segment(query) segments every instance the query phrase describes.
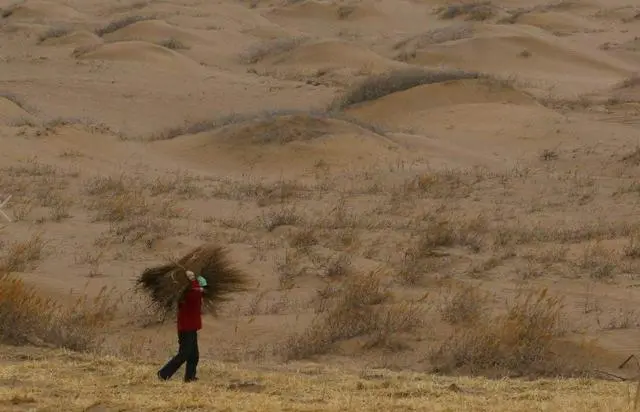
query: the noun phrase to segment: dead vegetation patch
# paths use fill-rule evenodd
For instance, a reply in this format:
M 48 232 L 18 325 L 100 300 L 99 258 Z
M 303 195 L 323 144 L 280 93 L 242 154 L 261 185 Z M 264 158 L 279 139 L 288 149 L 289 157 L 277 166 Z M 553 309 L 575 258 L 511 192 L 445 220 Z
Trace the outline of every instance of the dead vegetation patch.
M 472 2 L 453 4 L 436 9 L 436 13 L 440 19 L 448 20 L 460 17 L 464 17 L 465 20 L 478 21 L 484 21 L 493 18 L 496 14 L 496 7 L 489 1 L 474 1 Z
M 38 37 L 38 42 L 41 43 L 45 42 L 46 40 L 64 37 L 72 32 L 71 28 L 63 26 L 58 26 L 54 27 L 51 27 L 48 29 Z
M 169 38 L 157 43 L 161 46 L 167 48 L 171 50 L 188 50 L 190 47 L 179 40 L 174 38 Z
M 479 290 L 478 285 L 462 284 L 453 286 L 444 297 L 439 309 L 442 320 L 452 325 L 472 325 L 484 316 L 489 303 L 487 295 Z
M 176 173 L 171 176 L 158 177 L 154 180 L 124 173 L 117 175 L 92 176 L 84 182 L 83 192 L 87 197 L 84 207 L 91 212 L 93 222 L 104 222 L 109 224 L 109 229 L 96 240 L 96 244 L 103 246 L 112 243 L 131 244 L 142 244 L 151 249 L 156 242 L 173 234 L 175 227 L 174 220 L 188 216 L 176 206 L 179 199 L 189 199 L 202 196 L 201 190 L 192 185 L 191 176 L 187 174 Z
M 105 26 L 95 30 L 95 34 L 100 37 L 117 31 L 138 22 L 150 20 L 154 20 L 156 18 L 152 16 L 146 16 L 134 15 L 115 20 L 111 22 Z
M 47 208 L 52 221 L 59 221 L 70 216 L 70 210 L 73 205 L 73 201 L 69 194 L 70 181 L 78 177 L 78 170 L 65 169 L 42 162 L 36 157 L 31 157 L 13 164 L 0 168 L 0 185 L 5 193 L 12 195 L 8 207 L 16 221 L 26 220 L 32 211 L 37 208 Z M 39 217 L 42 222 L 44 217 Z
M 283 54 L 291 51 L 310 40 L 308 36 L 302 36 L 298 37 L 290 37 L 274 39 L 261 42 L 252 46 L 240 55 L 240 61 L 245 64 L 255 64 L 267 58 Z
M 78 351 L 97 350 L 101 344 L 105 326 L 113 320 L 116 309 L 119 303 L 112 292 L 105 288 L 94 298 L 70 296 L 66 304 L 60 304 L 51 299 L 43 297 L 35 288 L 24 283 L 21 279 L 9 274 L 0 274 L 0 336 L 0 342 L 15 345 L 51 346 Z
M 480 317 L 475 317 L 473 323 L 465 323 L 454 329 L 450 338 L 432 353 L 430 357 L 437 373 L 469 373 L 474 375 L 505 376 L 569 376 L 585 374 L 591 367 L 587 353 L 575 353 L 573 357 L 564 358 L 554 353 L 559 341 L 565 332 L 562 325 L 563 307 L 562 301 L 549 295 L 546 290 L 523 292 L 507 303 L 506 312 L 493 313 L 483 309 Z M 477 304 L 484 307 L 478 296 L 466 292 L 465 299 L 476 299 L 476 302 L 465 302 L 464 308 Z M 479 312 L 479 308 L 474 308 L 474 312 Z
M 12 242 L 5 250 L 0 261 L 0 273 L 22 272 L 34 268 L 43 256 L 43 250 L 46 244 L 41 234 L 37 233 L 25 240 Z
M 364 336 L 366 340 L 362 344 L 362 349 L 387 346 L 402 332 L 409 332 L 422 324 L 424 311 L 421 302 L 404 302 L 397 304 L 390 303 L 390 290 L 382 282 L 378 272 L 349 276 L 338 285 L 324 289 L 320 292 L 319 312 L 305 332 L 291 336 L 280 348 L 280 355 L 287 360 L 303 359 L 326 353 L 338 342 Z

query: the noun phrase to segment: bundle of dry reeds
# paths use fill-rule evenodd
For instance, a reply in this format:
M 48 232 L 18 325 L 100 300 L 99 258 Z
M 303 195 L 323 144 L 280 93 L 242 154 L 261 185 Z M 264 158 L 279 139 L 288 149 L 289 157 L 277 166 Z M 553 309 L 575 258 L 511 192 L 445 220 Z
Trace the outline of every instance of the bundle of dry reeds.
M 245 291 L 248 284 L 248 278 L 245 273 L 233 267 L 224 248 L 214 244 L 205 244 L 193 250 L 177 261 L 153 267 L 148 268 L 136 279 L 136 285 L 138 289 L 148 294 L 151 299 L 151 303 L 158 311 L 166 313 L 176 311 L 178 303 L 190 285 L 185 272 L 189 270 L 206 279 L 208 286 L 204 288 L 203 299 L 203 311 L 214 313 L 220 303 L 227 301 L 231 293 Z

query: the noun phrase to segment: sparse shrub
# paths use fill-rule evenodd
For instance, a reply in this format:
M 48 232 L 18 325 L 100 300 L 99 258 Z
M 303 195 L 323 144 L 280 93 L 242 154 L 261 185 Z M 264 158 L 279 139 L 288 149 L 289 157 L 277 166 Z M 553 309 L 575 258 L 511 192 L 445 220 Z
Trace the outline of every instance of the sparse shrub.
M 640 85 L 640 74 L 636 73 L 635 73 L 621 82 L 620 83 L 620 84 L 616 86 L 617 88 L 621 89 L 634 87 Z
M 142 21 L 148 20 L 152 20 L 154 17 L 149 17 L 134 15 L 110 22 L 109 24 L 99 29 L 95 30 L 96 35 L 101 37 L 107 34 L 109 34 L 133 24 Z
M 276 257 L 274 264 L 276 273 L 278 274 L 280 288 L 286 290 L 290 289 L 295 286 L 296 280 L 305 273 L 306 268 L 302 265 L 298 255 L 294 251 L 293 253 L 286 249 L 285 255 Z
M 150 208 L 143 194 L 136 191 L 127 193 L 98 199 L 91 203 L 90 208 L 95 211 L 94 220 L 98 222 L 102 221 L 109 222 L 121 222 L 141 216 L 147 213 Z
M 440 313 L 443 320 L 448 323 L 454 325 L 469 325 L 479 320 L 485 315 L 484 312 L 487 308 L 487 297 L 473 285 L 463 285 L 445 297 L 444 301 L 440 308 Z
M 446 6 L 438 10 L 438 14 L 441 19 L 453 19 L 460 16 L 466 16 L 466 20 L 481 21 L 489 19 L 495 15 L 494 9 L 490 1 L 475 1 L 469 3 L 457 4 Z
M 406 180 L 401 190 L 408 194 L 415 194 L 435 198 L 467 197 L 471 192 L 472 186 L 476 179 L 460 171 L 450 170 L 433 171 L 435 172 L 423 173 L 412 177 Z
M 174 38 L 170 38 L 160 42 L 159 45 L 172 50 L 179 50 L 188 49 L 190 48 L 179 40 Z
M 613 250 L 608 250 L 598 243 L 588 245 L 584 250 L 582 257 L 577 263 L 579 268 L 587 271 L 592 278 L 598 280 L 611 280 L 613 277 L 617 268 L 615 256 Z
M 629 258 L 636 259 L 640 258 L 640 239 L 637 234 L 630 237 L 628 244 L 624 248 L 623 252 L 625 257 Z
M 78 351 L 85 351 L 97 349 L 101 342 L 101 334 L 107 323 L 113 319 L 118 302 L 114 299 L 113 294 L 104 289 L 95 298 L 90 299 L 85 296 L 70 299 L 67 304 L 63 305 L 41 295 L 32 287 L 25 284 L 21 279 L 8 275 L 0 275 L 0 342 L 17 345 L 29 344 L 53 346 Z
M 394 70 L 387 73 L 370 77 L 353 87 L 344 94 L 333 101 L 329 107 L 329 110 L 342 110 L 348 107 L 356 104 L 378 99 L 387 95 L 405 90 L 422 85 L 428 84 L 439 83 L 453 80 L 472 79 L 481 77 L 479 73 L 452 70 L 442 71 L 431 71 L 423 69 L 411 69 Z
M 302 217 L 296 213 L 295 208 L 291 207 L 283 207 L 279 209 L 262 215 L 262 219 L 263 225 L 267 231 L 271 232 L 275 229 L 280 226 L 296 225 L 302 221 Z
M 149 216 L 138 216 L 134 218 L 123 221 L 116 221 L 111 224 L 109 231 L 112 237 L 120 243 L 130 244 L 143 243 L 150 249 L 156 241 L 164 239 L 171 234 L 172 227 L 171 223 L 168 219 L 158 218 L 153 218 Z
M 69 209 L 72 204 L 71 200 L 59 198 L 61 197 L 56 197 L 49 206 L 51 211 L 49 211 L 50 217 L 53 221 L 58 222 L 62 220 L 70 217 Z
M 540 159 L 544 161 L 548 161 L 555 160 L 558 158 L 558 154 L 556 151 L 548 149 L 544 149 L 541 153 L 540 155 Z
M 343 20 L 348 19 L 356 10 L 357 9 L 353 6 L 346 5 L 344 6 L 340 6 L 337 11 L 337 13 L 338 19 Z
M 24 241 L 16 241 L 10 244 L 0 262 L 0 273 L 22 272 L 28 269 L 38 261 L 41 259 L 45 242 L 40 234 L 36 234 Z
M 405 285 L 416 285 L 422 280 L 425 274 L 438 270 L 442 264 L 441 260 L 449 254 L 444 249 L 456 246 L 465 246 L 477 253 L 481 249 L 484 233 L 486 229 L 486 222 L 482 216 L 471 220 L 450 217 L 446 218 L 437 216 L 428 218 L 404 253 L 400 269 L 396 276 L 399 282 Z
M 308 37 L 291 37 L 289 38 L 282 38 L 265 41 L 251 47 L 239 57 L 244 64 L 254 64 L 268 57 L 286 53 L 296 48 L 308 40 Z
M 529 50 L 525 49 L 518 53 L 518 55 L 519 57 L 528 58 L 532 56 L 532 54 Z
M 369 336 L 363 347 L 375 347 L 387 344 L 399 333 L 412 330 L 421 323 L 423 309 L 418 302 L 408 302 L 404 305 L 382 305 L 390 299 L 390 290 L 382 284 L 378 271 L 363 275 L 349 276 L 335 289 L 323 293 L 325 310 L 321 311 L 305 331 L 289 338 L 282 349 L 282 355 L 286 360 L 301 359 L 329 351 L 334 343 L 360 336 Z
M 39 37 L 39 42 L 41 43 L 49 39 L 55 38 L 59 38 L 65 36 L 71 32 L 71 29 L 67 27 L 51 27 L 45 32 L 41 35 Z
M 135 219 L 146 214 L 151 210 L 151 206 L 148 202 L 144 193 L 138 182 L 132 178 L 122 174 L 117 177 L 111 176 L 103 176 L 95 177 L 86 182 L 84 192 L 92 196 L 87 205 L 88 209 L 95 212 L 94 221 L 115 222 L 122 222 L 131 219 Z
M 198 178 L 186 172 L 179 170 L 169 175 L 158 177 L 146 186 L 149 190 L 151 196 L 157 196 L 163 194 L 168 194 L 177 195 L 187 199 L 192 199 L 203 195 L 202 190 L 197 185 Z
M 296 181 L 286 181 L 282 180 L 270 185 L 258 185 L 254 193 L 258 206 L 263 207 L 276 203 L 283 204 L 288 200 L 299 194 L 302 188 Z
M 86 194 L 96 196 L 111 196 L 123 194 L 127 192 L 129 187 L 134 186 L 134 181 L 122 174 L 117 177 L 111 176 L 100 176 L 89 179 L 85 184 L 84 190 Z
M 640 147 L 636 147 L 634 150 L 621 157 L 621 161 L 632 166 L 636 166 L 640 165 Z
M 299 250 L 303 251 L 307 251 L 314 245 L 318 244 L 318 240 L 315 231 L 312 227 L 308 227 L 294 233 L 291 238 L 290 242 L 291 246 Z
M 353 268 L 351 258 L 348 254 L 343 253 L 332 259 L 328 262 L 324 269 L 325 275 L 330 278 L 339 278 L 347 276 L 352 272 Z
M 443 372 L 452 372 L 456 370 L 463 370 L 473 374 L 510 373 L 518 374 L 527 373 L 542 374 L 573 373 L 572 365 L 565 364 L 552 350 L 554 344 L 563 332 L 561 325 L 562 304 L 559 299 L 549 296 L 546 289 L 536 292 L 520 293 L 508 306 L 505 314 L 486 315 L 474 322 L 455 329 L 451 336 L 431 355 L 431 360 L 437 370 Z

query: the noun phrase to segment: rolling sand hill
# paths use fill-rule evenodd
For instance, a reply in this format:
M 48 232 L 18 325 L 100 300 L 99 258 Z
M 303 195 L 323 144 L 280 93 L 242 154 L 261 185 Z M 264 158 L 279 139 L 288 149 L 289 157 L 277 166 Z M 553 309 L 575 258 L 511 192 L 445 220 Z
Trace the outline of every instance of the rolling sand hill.
M 631 410 L 637 387 L 629 383 L 640 371 L 622 361 L 640 351 L 640 224 L 638 220 L 640 157 L 638 138 L 640 122 L 640 9 L 630 1 L 551 1 L 498 0 L 474 2 L 392 0 L 332 1 L 192 1 L 0 0 L 0 201 L 11 222 L 0 216 L 0 407 L 6 411 L 282 410 L 607 410 Z M 181 382 L 157 383 L 154 370 L 175 350 L 175 324 L 148 311 L 144 297 L 131 288 L 139 272 L 206 242 L 224 243 L 236 265 L 251 276 L 251 290 L 235 295 L 216 316 L 206 315 L 200 337 L 201 381 L 178 392 Z

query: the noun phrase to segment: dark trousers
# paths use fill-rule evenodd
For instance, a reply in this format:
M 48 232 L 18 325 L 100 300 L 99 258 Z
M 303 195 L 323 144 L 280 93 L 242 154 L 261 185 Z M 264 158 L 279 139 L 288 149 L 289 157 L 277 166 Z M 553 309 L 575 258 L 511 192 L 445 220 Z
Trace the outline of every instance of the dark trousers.
M 178 332 L 178 340 L 179 346 L 178 353 L 163 366 L 158 373 L 159 377 L 166 380 L 171 378 L 182 365 L 182 364 L 186 362 L 184 380 L 187 382 L 196 379 L 196 370 L 199 359 L 198 340 L 197 331 L 185 331 L 183 332 Z

